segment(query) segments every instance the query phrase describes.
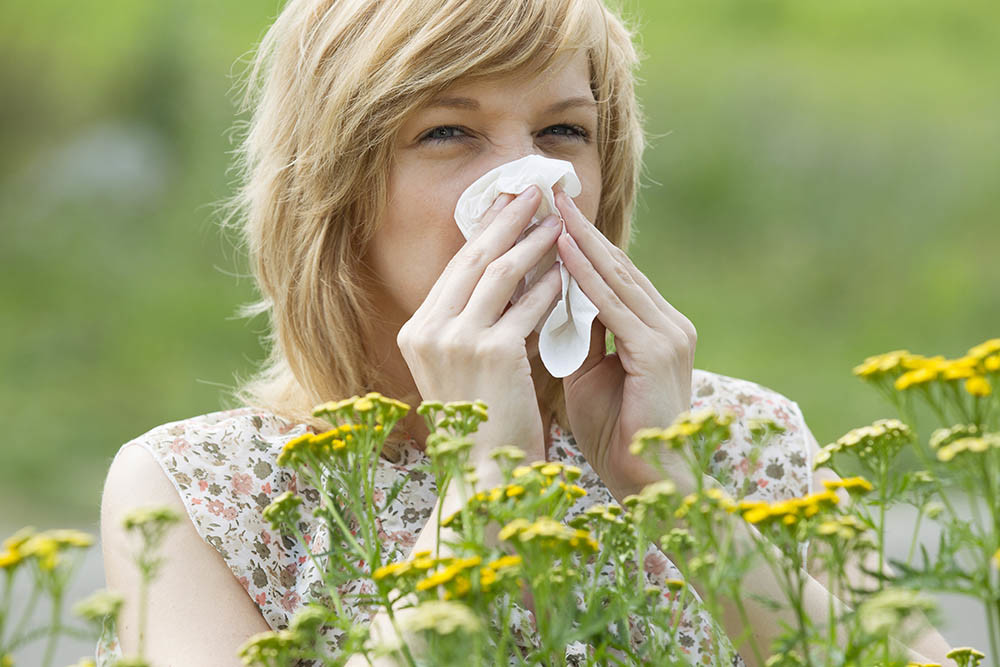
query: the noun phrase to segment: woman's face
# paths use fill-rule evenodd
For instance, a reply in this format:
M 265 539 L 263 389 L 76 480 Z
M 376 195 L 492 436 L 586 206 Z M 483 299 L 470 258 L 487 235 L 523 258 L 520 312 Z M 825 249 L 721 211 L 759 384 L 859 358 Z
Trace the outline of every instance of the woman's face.
M 367 252 L 366 261 L 378 279 L 375 297 L 383 318 L 399 327 L 416 312 L 447 263 L 466 241 L 452 217 L 461 193 L 484 173 L 504 163 L 529 155 L 538 154 L 571 162 L 582 183 L 582 194 L 574 200 L 590 221 L 596 218 L 601 192 L 600 164 L 596 141 L 597 112 L 590 86 L 589 66 L 584 53 L 560 59 L 540 75 L 513 75 L 498 79 L 456 83 L 435 100 L 405 118 L 396 143 L 387 207 Z

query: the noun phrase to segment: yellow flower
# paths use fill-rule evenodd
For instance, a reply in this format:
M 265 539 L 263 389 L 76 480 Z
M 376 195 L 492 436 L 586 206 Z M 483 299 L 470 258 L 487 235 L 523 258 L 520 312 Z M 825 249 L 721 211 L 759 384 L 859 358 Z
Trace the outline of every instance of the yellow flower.
M 1000 354 L 994 354 L 983 359 L 983 366 L 986 371 L 991 372 L 995 372 L 1000 371 Z
M 966 379 L 975 375 L 975 369 L 978 363 L 978 360 L 967 357 L 953 361 L 943 368 L 941 375 L 942 379 L 947 380 L 953 380 Z
M 1000 436 L 993 434 L 985 434 L 980 437 L 965 437 L 959 438 L 946 445 L 940 447 L 937 451 L 937 457 L 939 461 L 948 462 L 955 458 L 956 455 L 965 452 L 982 453 L 993 447 L 1000 447 Z
M 996 553 L 993 556 L 993 560 L 999 569 L 1000 567 L 1000 549 L 998 549 Z
M 971 647 L 958 647 L 948 652 L 945 657 L 955 661 L 961 666 L 976 667 L 980 664 L 985 657 L 983 653 Z
M 12 569 L 19 565 L 23 560 L 23 556 L 18 549 L 9 549 L 0 552 L 0 570 L 5 570 Z
M 917 386 L 928 383 L 936 379 L 940 370 L 931 366 L 926 366 L 909 371 L 897 378 L 894 385 L 896 389 L 902 391 Z
M 671 578 L 667 578 L 664 583 L 668 589 L 674 591 L 678 591 L 682 589 L 686 586 L 686 582 L 681 579 Z
M 74 605 L 74 613 L 84 619 L 100 623 L 107 617 L 117 618 L 124 601 L 121 595 L 107 590 L 99 590 Z
M 927 663 L 908 662 L 906 667 L 941 667 L 940 663 L 931 662 Z
M 501 529 L 498 534 L 498 539 L 506 541 L 531 524 L 526 519 L 518 517 L 514 519 Z
M 973 376 L 966 380 L 965 384 L 965 388 L 968 393 L 976 397 L 987 397 L 992 393 L 992 389 L 988 380 L 982 376 Z
M 516 567 L 522 564 L 523 558 L 519 555 L 514 554 L 500 557 L 485 566 L 496 571 L 504 569 Z
M 423 591 L 439 586 L 448 582 L 460 572 L 460 569 L 452 565 L 439 570 L 416 583 L 416 590 Z
M 505 493 L 506 497 L 511 498 L 517 497 L 525 493 L 525 487 L 518 484 L 511 484 L 506 487 L 506 491 Z
M 969 356 L 975 357 L 981 359 L 1000 352 L 1000 338 L 994 338 L 975 346 L 968 351 Z
M 562 468 L 561 464 L 555 463 L 548 463 L 540 467 L 540 471 L 542 475 L 549 477 L 553 477 L 557 475 L 561 472 Z
M 861 377 L 868 377 L 889 372 L 899 367 L 903 359 L 910 356 L 909 350 L 897 350 L 879 355 L 869 357 L 853 369 L 854 374 Z
M 374 581 L 379 581 L 387 577 L 397 577 L 406 573 L 412 569 L 412 564 L 408 561 L 392 563 L 378 568 L 371 574 Z
M 855 477 L 845 478 L 837 480 L 823 480 L 823 486 L 828 490 L 845 489 L 848 493 L 852 493 L 864 494 L 872 491 L 873 487 L 870 482 L 862 477 L 856 476 Z

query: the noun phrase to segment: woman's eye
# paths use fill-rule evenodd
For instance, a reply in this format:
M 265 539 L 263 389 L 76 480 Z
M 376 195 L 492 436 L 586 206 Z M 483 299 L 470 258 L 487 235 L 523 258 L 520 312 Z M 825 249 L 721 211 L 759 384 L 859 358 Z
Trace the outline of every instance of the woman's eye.
M 542 131 L 542 135 L 549 133 L 553 136 L 562 136 L 570 138 L 587 140 L 588 134 L 586 130 L 580 126 L 564 124 L 560 124 L 549 127 Z
M 423 140 L 434 142 L 443 142 L 467 136 L 460 128 L 452 126 L 440 126 L 430 130 L 423 136 Z

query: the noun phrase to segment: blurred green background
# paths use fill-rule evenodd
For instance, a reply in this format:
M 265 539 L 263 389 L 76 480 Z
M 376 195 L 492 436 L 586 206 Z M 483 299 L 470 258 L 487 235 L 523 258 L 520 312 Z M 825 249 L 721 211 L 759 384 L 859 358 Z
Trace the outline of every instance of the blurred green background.
M 628 0 L 627 10 L 640 24 L 644 60 L 640 90 L 652 139 L 632 256 L 663 292 L 699 329 L 698 367 L 756 380 L 798 400 L 821 443 L 890 410 L 849 373 L 863 356 L 899 347 L 953 356 L 1000 331 L 1000 5 L 993 1 L 839 0 Z M 221 408 L 236 374 L 247 375 L 264 354 L 258 341 L 264 322 L 235 319 L 236 307 L 253 297 L 240 253 L 218 232 L 212 206 L 231 192 L 230 154 L 235 77 L 278 8 L 275 0 L 137 2 L 133 0 L 51 0 L 5 4 L 0 22 L 0 298 L 0 510 L 6 525 L 91 523 L 96 519 L 103 474 L 119 445 L 157 424 Z

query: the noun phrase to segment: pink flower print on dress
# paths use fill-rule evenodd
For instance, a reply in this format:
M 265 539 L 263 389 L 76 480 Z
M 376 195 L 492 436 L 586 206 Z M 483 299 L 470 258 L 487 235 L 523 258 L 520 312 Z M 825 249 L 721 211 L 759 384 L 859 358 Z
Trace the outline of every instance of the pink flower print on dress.
M 234 507 L 225 507 L 221 515 L 226 519 L 231 521 L 235 519 L 238 515 L 238 510 Z
M 224 506 L 222 502 L 218 500 L 213 500 L 208 502 L 206 506 L 209 512 L 217 516 L 221 515 L 224 509 Z
M 300 600 L 299 594 L 293 591 L 287 591 L 281 599 L 280 602 L 281 606 L 288 612 L 293 612 L 298 607 Z
M 169 446 L 172 453 L 179 454 L 183 452 L 190 447 L 190 443 L 182 438 L 177 438 L 173 440 Z
M 240 495 L 249 495 L 253 489 L 253 480 L 249 474 L 241 473 L 235 473 L 232 478 L 232 487 L 235 494 Z

